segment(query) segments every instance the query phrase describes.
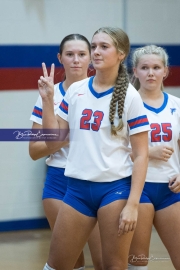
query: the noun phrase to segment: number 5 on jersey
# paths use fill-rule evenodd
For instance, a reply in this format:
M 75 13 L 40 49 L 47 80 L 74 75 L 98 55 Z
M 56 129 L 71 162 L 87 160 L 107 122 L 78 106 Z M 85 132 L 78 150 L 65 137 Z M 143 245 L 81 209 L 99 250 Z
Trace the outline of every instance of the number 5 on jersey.
M 172 129 L 171 123 L 161 123 L 161 125 L 157 123 L 152 123 L 150 126 L 152 130 L 151 133 L 151 142 L 162 142 L 160 141 L 168 142 L 172 140 L 172 131 L 171 127 Z M 162 131 L 163 135 L 160 134 Z

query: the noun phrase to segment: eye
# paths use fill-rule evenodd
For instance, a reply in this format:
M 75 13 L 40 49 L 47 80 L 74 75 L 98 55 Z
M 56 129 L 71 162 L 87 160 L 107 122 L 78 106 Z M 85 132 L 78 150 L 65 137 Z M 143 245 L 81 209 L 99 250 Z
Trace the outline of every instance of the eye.
M 161 68 L 159 66 L 155 66 L 155 67 L 153 68 L 157 70 Z
M 146 70 L 149 68 L 146 66 L 142 66 L 142 68 L 140 69 Z
M 95 45 L 91 45 L 91 49 L 93 50 L 97 47 Z
M 82 57 L 86 55 L 85 53 L 80 53 L 81 58 Z
M 104 49 L 108 48 L 106 45 L 102 45 L 103 50 Z
M 70 57 L 74 54 L 71 53 L 67 53 L 66 55 Z

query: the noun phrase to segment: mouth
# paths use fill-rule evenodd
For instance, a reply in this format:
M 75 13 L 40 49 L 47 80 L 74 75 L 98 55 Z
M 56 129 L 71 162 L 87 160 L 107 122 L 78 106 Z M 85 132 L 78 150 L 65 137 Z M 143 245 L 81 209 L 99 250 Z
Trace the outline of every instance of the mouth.
M 94 62 L 99 62 L 103 60 L 100 59 L 93 59 Z

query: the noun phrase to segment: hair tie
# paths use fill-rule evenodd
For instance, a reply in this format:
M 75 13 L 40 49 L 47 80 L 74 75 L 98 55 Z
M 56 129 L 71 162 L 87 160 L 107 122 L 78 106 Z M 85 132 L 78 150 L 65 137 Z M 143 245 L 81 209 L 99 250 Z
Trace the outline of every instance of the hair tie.
M 114 122 L 112 120 L 111 125 L 114 125 Z
M 122 116 L 120 114 L 119 119 L 122 119 Z

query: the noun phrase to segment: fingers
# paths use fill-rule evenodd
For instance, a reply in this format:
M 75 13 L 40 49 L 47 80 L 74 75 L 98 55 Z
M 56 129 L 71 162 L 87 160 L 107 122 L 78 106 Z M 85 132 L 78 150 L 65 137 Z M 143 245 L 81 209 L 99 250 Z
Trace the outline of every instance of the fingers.
M 169 147 L 165 147 L 163 150 L 162 154 L 163 156 L 163 160 L 167 162 L 169 158 L 170 158 L 174 151 L 173 148 Z
M 49 77 L 51 78 L 52 82 L 54 82 L 54 78 L 55 66 L 54 64 L 51 65 L 50 76 Z M 44 78 L 48 78 L 48 72 L 46 66 L 46 64 L 44 63 L 42 63 L 42 66 Z
M 169 188 L 172 192 L 177 193 L 179 193 L 180 191 L 180 182 L 179 177 L 176 177 L 172 178 L 169 182 Z
M 52 80 L 52 82 L 54 82 L 54 78 L 55 66 L 54 64 L 51 65 L 50 76 Z
M 172 154 L 174 151 L 175 150 L 171 147 L 166 146 L 165 149 Z
M 118 236 L 123 235 L 135 230 L 136 224 L 136 222 L 130 221 L 132 222 L 128 221 L 125 221 L 121 220 L 120 223 L 118 231 Z
M 180 191 L 180 184 L 175 182 L 173 182 L 172 185 L 169 186 L 170 190 L 175 193 L 179 193 Z
M 49 76 L 48 75 L 47 69 L 45 63 L 42 63 L 43 74 L 45 78 Z

